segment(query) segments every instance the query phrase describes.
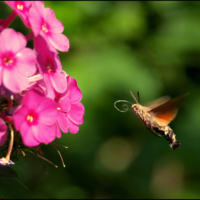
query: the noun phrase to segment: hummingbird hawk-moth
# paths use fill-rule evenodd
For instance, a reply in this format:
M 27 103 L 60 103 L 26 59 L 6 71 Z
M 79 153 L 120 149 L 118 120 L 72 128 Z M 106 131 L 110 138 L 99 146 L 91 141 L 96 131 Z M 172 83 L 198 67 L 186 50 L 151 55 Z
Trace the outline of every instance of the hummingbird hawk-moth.
M 140 99 L 139 92 L 137 93 L 138 95 L 138 102 L 137 100 L 132 93 L 133 92 L 130 92 L 136 103 L 137 104 L 133 104 L 129 102 L 124 100 L 120 100 L 115 102 L 114 105 L 117 110 L 121 112 L 125 112 L 128 110 L 127 109 L 123 111 L 118 109 L 115 104 L 118 102 L 126 102 L 131 104 L 132 109 L 143 124 L 143 125 L 155 135 L 159 137 L 164 137 L 169 143 L 170 148 L 173 149 L 179 148 L 181 144 L 180 142 L 176 140 L 175 135 L 173 131 L 168 125 L 176 116 L 179 108 L 181 106 L 188 94 L 184 94 L 177 97 L 171 100 L 170 101 L 168 97 L 162 97 L 152 103 L 147 107 L 140 105 Z

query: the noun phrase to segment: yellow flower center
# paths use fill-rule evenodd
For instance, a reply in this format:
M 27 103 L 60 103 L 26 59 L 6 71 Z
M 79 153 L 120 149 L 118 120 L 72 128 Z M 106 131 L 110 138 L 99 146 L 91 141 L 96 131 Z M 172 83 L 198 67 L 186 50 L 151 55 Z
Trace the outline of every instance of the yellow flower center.
M 45 22 L 42 26 L 42 30 L 46 33 L 50 32 L 49 31 Z
M 33 117 L 30 115 L 27 116 L 27 121 L 33 122 Z

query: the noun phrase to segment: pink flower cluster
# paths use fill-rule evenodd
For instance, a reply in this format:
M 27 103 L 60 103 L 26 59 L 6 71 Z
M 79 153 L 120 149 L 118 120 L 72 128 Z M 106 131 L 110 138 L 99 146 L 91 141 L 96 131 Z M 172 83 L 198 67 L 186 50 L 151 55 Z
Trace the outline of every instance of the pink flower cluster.
M 62 65 L 58 56 L 58 51 L 68 52 L 69 46 L 69 40 L 63 33 L 64 27 L 62 23 L 56 19 L 54 12 L 49 8 L 45 8 L 42 1 L 5 1 L 13 10 L 6 20 L 0 20 L 0 99 L 7 99 L 7 104 L 0 105 L 0 146 L 6 142 L 7 136 L 7 125 L 11 124 L 15 131 L 19 131 L 21 135 L 24 144 L 30 147 L 39 145 L 41 143 L 51 143 L 56 137 L 61 138 L 61 131 L 65 133 L 69 131 L 76 134 L 79 130 L 79 125 L 83 123 L 84 108 L 81 102 L 82 94 L 77 85 L 77 81 L 69 76 L 62 69 Z M 25 36 L 21 33 L 17 32 L 13 29 L 8 27 L 17 15 L 21 18 L 23 22 L 28 28 L 32 29 L 32 32 Z M 26 47 L 28 41 L 33 39 L 34 50 Z

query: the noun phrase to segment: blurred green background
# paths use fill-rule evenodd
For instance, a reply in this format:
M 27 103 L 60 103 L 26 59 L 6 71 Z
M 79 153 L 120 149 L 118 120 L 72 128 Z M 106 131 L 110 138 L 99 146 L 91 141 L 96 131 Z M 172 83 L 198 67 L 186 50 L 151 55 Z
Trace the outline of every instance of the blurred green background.
M 56 143 L 68 146 L 68 150 L 58 146 L 67 167 L 63 168 L 60 158 L 56 150 L 51 145 L 43 146 L 44 157 L 56 164 L 58 168 L 42 160 L 41 162 L 33 155 L 27 153 L 26 157 L 21 156 L 19 161 L 12 167 L 18 172 L 20 179 L 30 190 L 27 190 L 15 180 L 0 177 L 0 197 L 15 198 L 108 198 L 200 198 L 200 98 L 200 2 L 169 1 L 163 2 L 152 1 L 114 2 L 68 2 L 57 1 L 53 2 L 44 2 L 45 6 L 54 10 L 56 16 L 65 26 L 64 34 L 69 38 L 70 46 L 69 52 L 59 53 L 63 68 L 70 76 L 76 79 L 83 94 L 82 102 L 85 107 L 84 123 L 80 127 L 80 131 L 76 134 L 67 133 L 63 135 L 61 139 L 56 139 Z M 135 103 L 129 92 L 140 92 L 141 104 L 150 101 L 167 94 L 173 98 L 183 93 L 190 93 L 186 101 L 180 109 L 176 118 L 170 125 L 176 134 L 176 138 L 182 143 L 181 148 L 174 150 L 170 149 L 166 139 L 153 136 L 142 124 L 130 108 L 126 113 L 119 113 L 113 105 L 116 100 L 123 99 Z M 18 16 L 10 26 L 25 34 L 29 31 Z M 0 6 L 0 18 L 6 19 L 12 9 L 1 1 Z

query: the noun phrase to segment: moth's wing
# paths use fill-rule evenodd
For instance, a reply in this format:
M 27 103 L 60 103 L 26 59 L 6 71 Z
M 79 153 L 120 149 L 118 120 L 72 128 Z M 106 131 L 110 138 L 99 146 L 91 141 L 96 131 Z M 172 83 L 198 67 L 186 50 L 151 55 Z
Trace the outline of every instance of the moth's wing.
M 144 106 L 149 108 L 149 110 L 153 109 L 165 103 L 171 99 L 169 96 L 163 96 L 155 100 L 144 104 Z
M 183 94 L 163 104 L 148 111 L 151 115 L 156 123 L 161 126 L 165 126 L 169 124 L 175 117 L 177 113 L 179 108 L 182 104 L 188 95 L 189 94 Z

